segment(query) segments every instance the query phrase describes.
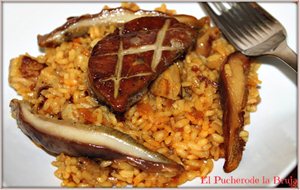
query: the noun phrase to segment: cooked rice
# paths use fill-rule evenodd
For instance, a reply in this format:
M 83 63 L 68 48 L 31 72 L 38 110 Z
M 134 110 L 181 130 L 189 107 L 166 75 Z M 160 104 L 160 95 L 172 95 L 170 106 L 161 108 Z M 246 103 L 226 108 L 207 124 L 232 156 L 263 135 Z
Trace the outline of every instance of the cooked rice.
M 75 39 L 71 42 L 66 42 L 55 48 L 45 48 L 45 54 L 35 58 L 38 62 L 47 64 L 37 79 L 22 77 L 19 69 L 21 62 L 22 55 L 12 60 L 10 69 L 9 78 L 10 85 L 27 101 L 32 103 L 34 111 L 45 116 L 78 122 L 113 127 L 128 134 L 150 149 L 158 152 L 179 163 L 184 165 L 185 171 L 178 176 L 166 173 L 150 173 L 139 169 L 123 161 L 115 162 L 97 159 L 94 160 L 82 157 L 73 157 L 62 154 L 58 155 L 52 164 L 57 168 L 55 175 L 62 180 L 61 186 L 72 187 L 123 187 L 129 185 L 137 187 L 174 187 L 196 178 L 207 176 L 212 170 L 215 161 L 224 156 L 223 144 L 224 140 L 222 128 L 222 112 L 217 85 L 219 78 L 219 67 L 225 58 L 235 50 L 219 33 L 219 29 L 210 27 L 209 23 L 205 17 L 198 42 L 208 43 L 207 36 L 212 35 L 211 51 L 207 57 L 200 55 L 201 49 L 190 52 L 183 61 L 177 63 L 180 73 L 182 91 L 180 99 L 172 100 L 147 93 L 140 102 L 125 113 L 126 122 L 119 122 L 114 114 L 110 112 L 108 108 L 99 104 L 93 97 L 89 96 L 86 75 L 88 59 L 92 48 L 100 39 L 114 30 L 114 26 L 91 27 L 89 31 L 89 37 Z M 257 75 L 259 64 L 252 62 L 248 82 L 249 94 L 245 114 L 245 123 L 250 124 L 250 112 L 256 111 L 256 106 L 260 100 L 257 86 L 260 82 Z M 140 8 L 135 3 L 130 4 L 122 3 L 122 6 L 136 10 Z M 239 134 L 243 140 L 248 141 L 248 131 L 243 131 Z M 156 10 L 173 13 L 163 5 Z

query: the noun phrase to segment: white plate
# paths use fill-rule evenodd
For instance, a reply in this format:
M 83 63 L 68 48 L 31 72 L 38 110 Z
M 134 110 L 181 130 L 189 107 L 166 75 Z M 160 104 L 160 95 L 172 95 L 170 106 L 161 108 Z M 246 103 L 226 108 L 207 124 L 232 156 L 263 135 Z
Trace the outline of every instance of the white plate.
M 99 3 L 13 3 L 5 2 L 3 8 L 4 40 L 3 65 L 3 90 L 4 94 L 3 98 L 3 143 L 3 181 L 5 187 L 60 187 L 60 181 L 53 174 L 55 168 L 50 164 L 55 158 L 49 155 L 37 147 L 17 128 L 16 121 L 11 118 L 9 104 L 12 98 L 19 98 L 14 90 L 8 85 L 8 71 L 10 59 L 26 52 L 34 56 L 41 54 L 37 45 L 36 34 L 44 34 L 63 24 L 68 16 L 75 16 L 87 13 L 96 13 L 103 8 L 103 4 Z M 296 152 L 297 148 L 296 133 L 297 88 L 295 84 L 296 76 L 284 66 L 276 67 L 272 65 L 283 65 L 282 63 L 273 59 L 262 59 L 264 63 L 259 71 L 259 77 L 263 81 L 260 91 L 262 100 L 258 107 L 258 111 L 251 115 L 251 125 L 246 127 L 250 132 L 250 137 L 240 166 L 233 173 L 225 174 L 222 168 L 223 160 L 215 162 L 214 171 L 210 174 L 210 184 L 203 184 L 199 178 L 183 185 L 184 187 L 215 186 L 276 186 L 273 180 L 275 176 L 284 177 L 296 166 Z M 288 33 L 288 43 L 295 51 L 296 47 L 296 18 L 297 8 L 295 3 L 263 3 L 261 4 L 285 26 Z M 167 3 L 168 8 L 175 9 L 180 13 L 190 14 L 199 18 L 205 16 L 203 10 L 195 3 Z M 214 181 L 218 178 L 249 180 L 253 177 L 259 179 L 258 183 L 253 184 L 231 183 L 223 183 Z M 139 3 L 143 9 L 152 9 L 161 3 Z M 120 3 L 107 3 L 112 7 L 116 7 Z M 270 180 L 269 182 L 263 181 L 263 177 Z

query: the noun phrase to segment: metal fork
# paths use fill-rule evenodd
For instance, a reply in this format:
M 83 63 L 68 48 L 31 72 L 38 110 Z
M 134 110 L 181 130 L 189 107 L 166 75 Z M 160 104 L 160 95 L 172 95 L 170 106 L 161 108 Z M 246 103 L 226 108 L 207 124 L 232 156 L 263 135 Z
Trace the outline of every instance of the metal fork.
M 287 46 L 286 39 L 287 35 L 283 26 L 272 16 L 260 6 L 256 3 L 252 2 L 234 3 L 224 3 L 219 2 L 215 3 L 200 3 L 207 12 L 214 22 L 220 29 L 228 40 L 240 51 L 244 54 L 250 56 L 272 55 L 278 57 L 286 63 L 297 73 L 297 55 Z

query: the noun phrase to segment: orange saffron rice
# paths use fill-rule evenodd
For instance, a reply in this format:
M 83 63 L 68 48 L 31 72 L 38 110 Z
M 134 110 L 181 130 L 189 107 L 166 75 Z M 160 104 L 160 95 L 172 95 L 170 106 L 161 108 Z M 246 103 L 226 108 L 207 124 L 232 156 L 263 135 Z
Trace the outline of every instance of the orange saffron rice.
M 110 126 L 128 134 L 151 150 L 158 152 L 184 166 L 185 171 L 178 176 L 171 173 L 150 173 L 139 169 L 123 161 L 113 161 L 97 159 L 91 159 L 84 157 L 73 157 L 63 154 L 58 155 L 52 164 L 57 168 L 55 175 L 62 180 L 61 185 L 67 187 L 124 187 L 128 185 L 136 187 L 174 187 L 196 178 L 206 176 L 212 171 L 215 161 L 224 157 L 223 143 L 224 141 L 222 127 L 222 112 L 217 85 L 219 78 L 219 67 L 229 54 L 233 53 L 235 49 L 222 36 L 218 28 L 210 26 L 209 18 L 205 17 L 199 20 L 202 25 L 197 42 L 196 49 L 188 53 L 185 58 L 172 66 L 178 68 L 178 74 L 179 83 L 180 95 L 170 98 L 157 95 L 152 89 L 144 96 L 140 102 L 129 109 L 125 114 L 125 122 L 119 122 L 116 117 L 107 107 L 98 104 L 94 97 L 89 96 L 87 82 L 87 64 L 93 46 L 106 35 L 114 31 L 115 27 L 111 25 L 107 26 L 91 27 L 88 36 L 77 38 L 70 42 L 65 42 L 55 48 L 46 48 L 44 55 L 32 58 L 46 65 L 37 78 L 23 78 L 20 72 L 21 59 L 24 55 L 19 56 L 11 61 L 9 77 L 10 84 L 24 99 L 32 104 L 34 112 L 50 117 L 82 123 Z M 256 111 L 256 107 L 260 100 L 258 89 L 260 82 L 257 75 L 259 64 L 252 62 L 251 68 L 247 83 L 249 91 L 248 100 L 245 110 L 245 125 L 250 123 L 250 112 Z M 134 10 L 139 10 L 138 6 L 133 3 L 122 3 L 122 6 Z M 164 4 L 155 10 L 175 14 L 175 10 L 168 10 Z M 239 134 L 246 142 L 248 138 L 248 132 L 244 130 Z M 157 85 L 160 80 L 153 83 L 152 88 Z

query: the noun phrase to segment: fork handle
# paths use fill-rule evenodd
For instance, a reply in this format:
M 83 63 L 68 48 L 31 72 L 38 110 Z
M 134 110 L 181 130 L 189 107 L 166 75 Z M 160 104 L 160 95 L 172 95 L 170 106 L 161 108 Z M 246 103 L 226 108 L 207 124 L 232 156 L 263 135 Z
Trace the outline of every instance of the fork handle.
M 287 41 L 283 41 L 277 48 L 272 51 L 267 53 L 267 54 L 276 56 L 277 57 L 283 61 L 289 66 L 297 73 L 297 54 L 291 49 L 289 47 L 286 42 Z

